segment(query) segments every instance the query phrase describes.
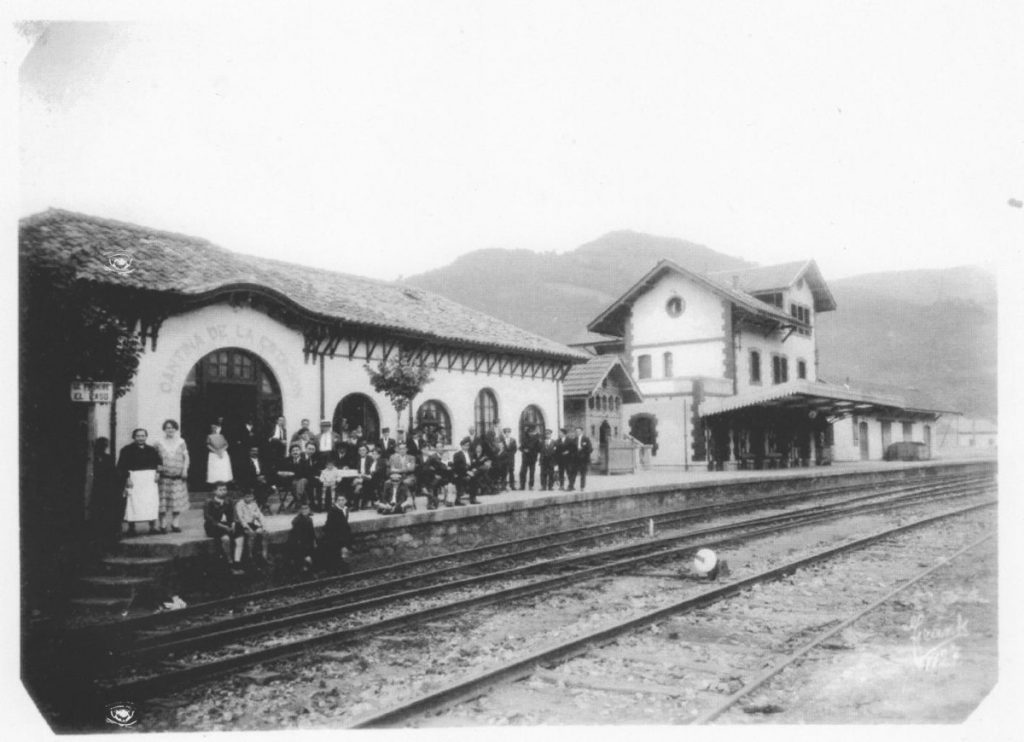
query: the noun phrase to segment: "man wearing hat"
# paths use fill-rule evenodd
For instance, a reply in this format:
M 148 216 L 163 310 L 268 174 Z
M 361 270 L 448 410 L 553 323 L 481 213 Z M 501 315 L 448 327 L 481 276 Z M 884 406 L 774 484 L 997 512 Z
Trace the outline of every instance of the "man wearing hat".
M 477 473 L 471 452 L 473 441 L 471 437 L 467 436 L 460 441 L 461 450 L 455 453 L 452 460 L 452 467 L 456 488 L 456 496 L 455 505 L 460 506 L 465 504 L 462 500 L 463 492 L 469 491 L 471 504 L 478 504 L 477 496 Z
M 397 449 L 397 442 L 395 438 L 390 437 L 390 427 L 384 427 L 381 432 L 381 437 L 377 440 L 377 445 L 383 457 L 386 459 L 393 455 Z
M 337 448 L 341 441 L 341 437 L 337 432 L 332 429 L 332 424 L 330 420 L 325 419 L 320 421 L 320 432 L 318 436 L 315 440 L 318 450 L 316 463 L 321 468 L 325 466 L 329 458 L 335 457 Z
M 541 443 L 537 435 L 535 425 L 528 425 L 524 438 L 519 447 L 521 458 L 519 473 L 519 488 L 524 491 L 527 486 L 527 472 L 529 472 L 529 489 L 533 491 L 536 465 Z
M 551 491 L 554 487 L 554 474 L 558 450 L 557 444 L 553 437 L 553 431 L 546 428 L 544 441 L 538 444 L 540 462 L 541 486 L 541 491 Z
M 505 428 L 502 432 L 502 436 L 505 440 L 505 451 L 508 456 L 508 465 L 507 472 L 509 489 L 515 490 L 515 454 L 519 449 L 519 445 L 515 438 L 512 437 L 512 428 Z
M 571 464 L 569 479 L 569 492 L 574 490 L 577 476 L 580 476 L 580 491 L 584 490 L 590 461 L 590 457 L 593 450 L 592 442 L 584 433 L 584 429 L 580 426 L 575 427 L 575 437 L 569 441 L 569 449 Z
M 556 461 L 558 468 L 558 483 L 559 489 L 564 489 L 565 485 L 565 481 L 572 471 L 573 461 L 569 445 L 568 434 L 567 428 L 559 428 L 559 436 L 556 442 Z

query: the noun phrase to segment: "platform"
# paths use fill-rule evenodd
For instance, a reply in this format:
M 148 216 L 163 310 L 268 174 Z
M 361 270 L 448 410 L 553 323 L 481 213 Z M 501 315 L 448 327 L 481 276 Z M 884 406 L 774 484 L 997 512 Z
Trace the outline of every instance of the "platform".
M 954 467 L 995 465 L 995 459 L 970 458 L 913 462 L 869 462 L 841 463 L 826 467 L 757 471 L 709 472 L 705 469 L 665 468 L 624 475 L 589 475 L 586 491 L 564 491 L 516 490 L 480 498 L 480 504 L 427 510 L 425 497 L 416 497 L 418 508 L 401 515 L 380 515 L 374 511 L 362 510 L 351 513 L 349 521 L 357 543 L 372 534 L 420 527 L 431 524 L 452 524 L 513 513 L 539 512 L 553 508 L 568 511 L 584 510 L 597 517 L 597 511 L 612 512 L 659 509 L 666 493 L 675 493 L 682 497 L 708 495 L 707 489 L 738 488 L 746 491 L 753 485 L 775 489 L 787 480 L 825 480 L 847 476 L 904 475 Z M 202 509 L 194 508 L 181 515 L 181 534 L 145 535 L 122 539 L 119 552 L 135 557 L 190 557 L 212 552 L 212 541 L 204 534 Z M 271 544 L 285 542 L 294 513 L 264 516 Z M 360 553 L 378 557 L 383 555 L 364 539 Z M 321 527 L 326 519 L 326 513 L 313 513 L 314 526 Z M 524 536 L 541 524 L 522 522 Z M 622 503 L 612 504 L 624 498 L 635 500 L 635 507 L 622 507 Z M 553 523 L 548 530 L 566 526 Z M 442 532 L 454 535 L 450 527 Z

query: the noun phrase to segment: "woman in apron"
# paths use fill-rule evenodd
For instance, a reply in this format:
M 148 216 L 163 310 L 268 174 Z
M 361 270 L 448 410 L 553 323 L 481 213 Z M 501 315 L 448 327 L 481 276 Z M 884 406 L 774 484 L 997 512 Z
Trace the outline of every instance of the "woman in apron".
M 214 422 L 211 426 L 211 431 L 206 440 L 207 448 L 209 452 L 207 471 L 207 482 L 211 484 L 218 482 L 231 482 L 233 478 L 232 466 L 228 453 L 229 443 L 221 432 L 221 426 Z
M 128 536 L 136 536 L 136 523 L 149 522 L 149 533 L 155 534 L 159 507 L 158 470 L 161 464 L 160 455 L 156 449 L 146 443 L 148 436 L 146 429 L 139 428 L 132 431 L 133 443 L 121 449 L 117 467 L 125 483 L 125 509 L 124 520 L 129 523 Z
M 169 418 L 163 425 L 164 437 L 158 440 L 156 446 L 161 458 L 159 485 L 160 505 L 161 533 L 167 533 L 168 527 L 167 519 L 170 515 L 169 529 L 177 534 L 181 532 L 179 521 L 180 513 L 189 508 L 189 496 L 187 482 L 190 463 L 187 445 L 180 435 L 178 422 Z

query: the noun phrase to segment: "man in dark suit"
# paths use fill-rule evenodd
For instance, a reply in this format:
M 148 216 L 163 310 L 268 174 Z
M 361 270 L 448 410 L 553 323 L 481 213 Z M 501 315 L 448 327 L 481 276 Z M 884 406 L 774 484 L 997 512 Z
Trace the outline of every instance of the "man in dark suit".
M 536 434 L 536 427 L 531 425 L 527 429 L 526 434 L 519 447 L 521 455 L 521 461 L 519 473 L 519 488 L 524 491 L 527 486 L 527 472 L 529 472 L 529 489 L 533 490 L 537 459 L 540 451 L 540 442 Z
M 585 435 L 582 427 L 576 426 L 575 431 L 575 437 L 570 440 L 569 447 L 571 462 L 569 485 L 569 491 L 574 491 L 577 474 L 580 478 L 580 491 L 584 490 L 593 446 L 591 440 Z
M 507 427 L 503 429 L 503 438 L 506 446 L 507 462 L 507 483 L 508 489 L 513 491 L 516 489 L 515 484 L 515 460 L 516 454 L 519 449 L 518 443 L 512 435 L 511 429 Z
M 546 428 L 544 441 L 538 444 L 540 464 L 541 491 L 549 491 L 554 489 L 555 473 L 555 468 L 557 463 L 558 451 L 558 447 L 557 443 L 553 438 L 553 431 Z
M 454 476 L 456 488 L 456 496 L 455 505 L 460 506 L 465 504 L 462 500 L 463 493 L 469 491 L 471 504 L 478 504 L 477 496 L 477 474 L 471 452 L 472 440 L 468 435 L 460 443 L 461 450 L 455 453 L 452 460 L 452 469 Z
M 390 428 L 386 427 L 381 430 L 381 437 L 377 440 L 377 445 L 381 452 L 382 457 L 386 460 L 397 451 L 397 442 L 395 438 L 390 437 Z
M 267 475 L 269 473 L 264 462 L 260 459 L 258 446 L 252 445 L 248 450 L 248 454 L 240 460 L 234 471 L 235 479 L 243 491 L 249 491 L 253 492 L 256 502 L 264 514 L 269 514 L 268 501 L 271 489 Z
M 381 461 L 370 456 L 367 445 L 359 445 L 357 459 L 353 468 L 358 472 L 358 476 L 352 479 L 344 480 L 343 491 L 352 491 L 349 499 L 351 510 L 357 510 L 361 507 L 370 507 L 376 500 L 377 494 L 373 487 L 376 471 Z
M 317 449 L 317 465 L 323 468 L 329 459 L 334 459 L 335 463 L 338 464 L 338 457 L 337 450 L 342 441 L 341 437 L 337 432 L 333 430 L 331 421 L 325 419 L 320 421 L 320 434 L 314 439 Z
M 557 479 L 559 489 L 564 489 L 567 477 L 570 475 L 573 461 L 569 445 L 568 432 L 566 428 L 560 428 L 559 432 L 559 436 L 556 442 L 556 454 L 555 458 L 558 469 Z

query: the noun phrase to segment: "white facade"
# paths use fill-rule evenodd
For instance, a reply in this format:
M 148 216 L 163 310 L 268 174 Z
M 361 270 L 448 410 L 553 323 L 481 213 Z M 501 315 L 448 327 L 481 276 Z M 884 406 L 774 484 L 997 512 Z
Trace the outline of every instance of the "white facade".
M 166 319 L 160 329 L 156 351 L 147 346 L 141 357 L 133 388 L 116 404 L 116 446 L 126 445 L 134 427 L 148 428 L 152 440 L 164 419 L 182 420 L 182 392 L 188 372 L 207 354 L 224 348 L 241 348 L 257 356 L 274 375 L 280 388 L 282 407 L 290 431 L 297 430 L 301 417 L 316 421 L 323 415 L 330 419 L 342 397 L 355 392 L 367 395 L 375 404 L 381 425 L 396 430 L 396 414 L 388 399 L 373 390 L 362 358 L 350 360 L 346 357 L 325 358 L 322 410 L 319 359 L 304 360 L 303 335 L 253 308 L 215 304 Z M 441 401 L 449 412 L 455 441 L 465 434 L 474 422 L 474 401 L 482 387 L 492 390 L 498 402 L 498 413 L 503 425 L 517 429 L 520 414 L 529 404 L 540 408 L 549 427 L 557 426 L 561 404 L 559 384 L 555 380 L 496 373 L 448 371 L 444 366 L 432 372 L 433 379 L 414 401 L 414 408 L 431 398 Z M 376 350 L 372 362 L 380 360 L 381 350 Z M 409 412 L 403 411 L 403 424 Z
M 801 368 L 807 380 L 816 380 L 815 342 L 813 333 L 774 331 L 766 337 L 763 331 L 732 327 L 732 305 L 729 300 L 687 276 L 676 272 L 667 272 L 633 303 L 629 320 L 625 324 L 624 346 L 631 362 L 631 371 L 644 396 L 644 403 L 625 406 L 625 421 L 636 415 L 651 415 L 657 418 L 658 451 L 653 460 L 655 465 L 680 465 L 690 462 L 694 381 L 702 384 L 704 396 L 728 396 L 773 385 L 773 355 L 786 359 L 787 380 L 799 380 Z M 810 308 L 815 303 L 810 288 L 804 281 L 800 281 L 783 294 L 783 309 L 788 313 L 791 302 Z M 756 381 L 751 369 L 752 349 L 760 355 L 760 380 Z M 681 314 L 669 303 L 677 297 L 683 301 Z M 666 373 L 666 354 L 671 354 L 671 373 Z

